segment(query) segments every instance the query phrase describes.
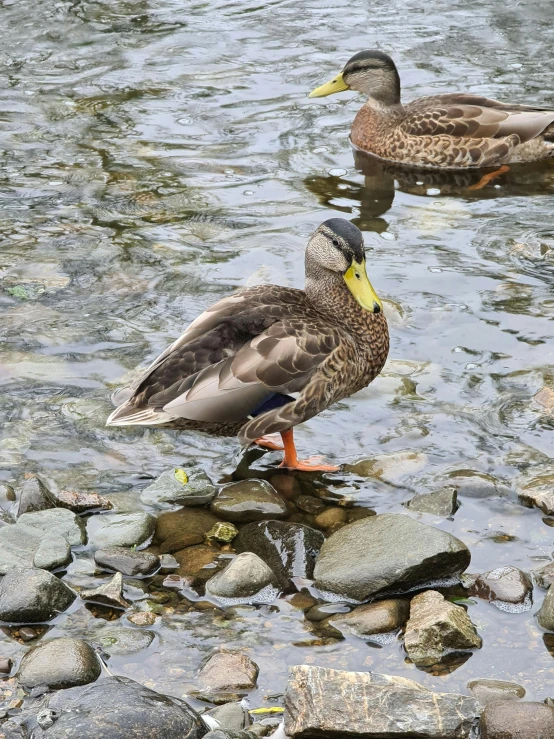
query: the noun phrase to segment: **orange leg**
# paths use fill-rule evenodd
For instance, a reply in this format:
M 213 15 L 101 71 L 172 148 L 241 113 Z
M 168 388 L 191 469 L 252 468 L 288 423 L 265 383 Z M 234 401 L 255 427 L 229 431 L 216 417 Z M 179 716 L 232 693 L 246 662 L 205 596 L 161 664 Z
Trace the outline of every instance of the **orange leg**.
M 501 167 L 494 171 L 484 175 L 479 181 L 479 182 L 473 185 L 466 188 L 471 191 L 479 190 L 483 188 L 491 181 L 495 179 L 505 173 L 509 171 L 510 167 L 507 165 L 502 165 Z
M 254 441 L 255 444 L 263 448 L 274 451 L 281 451 L 285 449 L 279 442 L 280 440 L 278 434 L 271 434 L 260 437 Z
M 318 463 L 316 460 L 322 458 L 316 457 L 304 460 L 298 460 L 293 435 L 293 429 L 281 432 L 285 452 L 283 461 L 280 466 L 282 468 L 294 469 L 302 471 L 338 471 L 339 467 L 331 465 Z

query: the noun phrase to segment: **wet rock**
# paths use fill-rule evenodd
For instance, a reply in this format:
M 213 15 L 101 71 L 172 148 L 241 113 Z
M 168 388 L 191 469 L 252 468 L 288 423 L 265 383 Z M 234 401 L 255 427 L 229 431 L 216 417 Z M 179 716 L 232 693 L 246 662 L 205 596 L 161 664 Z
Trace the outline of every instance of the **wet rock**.
M 428 739 L 457 739 L 468 738 L 478 714 L 478 702 L 471 697 L 447 693 L 433 693 L 413 681 L 365 672 L 349 672 L 305 665 L 291 667 L 285 694 L 285 730 L 287 735 L 294 737 L 363 737 L 379 739 L 386 737 L 424 737 Z
M 447 477 L 448 482 L 457 489 L 458 494 L 466 497 L 478 499 L 501 496 L 505 496 L 509 493 L 509 489 L 496 478 L 489 474 L 474 470 L 468 469 L 459 469 L 449 473 Z
M 60 507 L 68 509 L 76 513 L 80 513 L 92 510 L 109 510 L 113 508 L 112 502 L 95 492 L 90 492 L 84 493 L 71 490 L 62 490 L 56 497 L 56 504 Z
M 204 735 L 206 739 L 256 739 L 257 735 L 248 731 L 237 731 L 229 729 L 225 729 L 215 729 Z
M 154 505 L 162 503 L 176 503 L 183 506 L 202 506 L 207 504 L 216 496 L 217 489 L 206 474 L 202 471 L 197 471 L 186 473 L 181 468 L 172 468 L 164 472 L 150 485 L 143 489 L 140 496 L 141 501 L 147 505 Z
M 86 543 L 86 529 L 84 520 L 77 516 L 71 511 L 61 508 L 51 508 L 53 509 L 25 513 L 19 516 L 17 523 L 17 527 L 24 528 L 40 536 L 47 534 L 50 536 L 59 536 L 65 538 L 70 546 L 79 546 Z
M 518 481 L 517 491 L 520 501 L 524 505 L 528 507 L 537 507 L 548 515 L 554 514 L 554 472 L 551 468 L 547 467 L 537 473 L 530 478 L 525 479 Z
M 145 626 L 150 626 L 154 625 L 157 619 L 157 615 L 151 611 L 139 611 L 128 616 L 128 620 L 135 625 L 140 627 Z
M 171 554 L 191 546 L 203 543 L 205 539 L 205 535 L 203 536 L 197 533 L 186 533 L 181 535 L 177 534 L 177 535 L 161 543 L 160 548 L 160 552 L 163 554 Z
M 285 518 L 287 514 L 287 508 L 282 498 L 272 486 L 265 480 L 255 480 L 250 479 L 232 483 L 223 487 L 211 503 L 211 509 L 213 513 L 228 521 L 243 523 Z
M 175 559 L 179 562 L 179 567 L 176 573 L 182 577 L 192 577 L 194 581 L 203 582 L 208 580 L 215 575 L 220 567 L 217 562 L 220 552 L 213 548 L 206 545 L 200 545 L 185 549 L 175 553 Z
M 124 656 L 136 653 L 148 648 L 154 639 L 155 633 L 151 631 L 120 627 L 122 628 L 108 628 L 103 630 L 95 636 L 95 640 L 101 647 L 103 652 L 111 656 Z
M 30 512 L 36 512 L 54 508 L 56 505 L 55 497 L 38 477 L 31 477 L 21 486 L 19 505 L 17 516 Z
M 299 495 L 294 501 L 296 506 L 301 510 L 312 515 L 316 516 L 326 510 L 327 506 L 322 501 L 315 497 L 310 495 Z
M 165 574 L 170 573 L 178 569 L 179 565 L 178 561 L 170 554 L 161 554 L 159 558 L 160 560 L 160 573 Z
M 322 547 L 314 571 L 316 587 L 356 601 L 363 601 L 377 594 L 398 593 L 441 580 L 457 578 L 470 562 L 470 552 L 460 540 L 449 534 L 433 527 L 427 526 L 404 514 L 384 514 L 364 519 L 347 525 L 329 537 Z
M 337 524 L 345 523 L 347 519 L 347 513 L 344 508 L 332 507 L 315 516 L 315 525 L 320 528 L 327 529 Z
M 191 508 L 182 508 L 182 509 L 161 514 L 156 521 L 155 540 L 162 543 L 165 547 L 172 541 L 184 536 L 193 536 L 200 537 L 199 543 L 204 540 L 204 535 L 217 523 L 222 520 L 207 510 Z M 163 551 L 169 551 L 167 548 Z M 188 544 L 185 546 L 192 546 Z M 179 551 L 175 549 L 172 551 Z
M 317 604 L 317 600 L 312 596 L 307 593 L 303 592 L 298 592 L 291 595 L 288 595 L 285 599 L 289 604 L 298 609 L 306 612 L 307 611 Z
M 36 639 L 39 634 L 36 630 L 26 626 L 18 629 L 18 633 L 20 638 L 23 642 L 28 642 Z
M 66 688 L 87 684 L 94 681 L 101 675 L 101 664 L 93 648 L 84 640 L 69 638 L 59 638 L 41 644 L 31 650 L 24 656 L 17 674 L 19 682 L 27 688 L 44 685 L 54 689 Z
M 213 654 L 201 670 L 198 677 L 198 684 L 203 691 L 208 694 L 223 693 L 232 693 L 255 689 L 259 670 L 258 666 L 245 655 L 235 651 L 222 650 Z
M 218 522 L 203 536 L 207 540 L 213 540 L 225 543 L 230 543 L 239 533 L 237 528 L 232 524 L 222 522 Z
M 280 588 L 288 592 L 295 589 L 291 578 L 312 578 L 316 559 L 325 539 L 322 533 L 310 527 L 301 524 L 275 521 L 264 522 L 252 523 L 242 527 L 240 533 L 233 542 L 233 546 L 237 552 L 253 552 L 259 556 L 277 576 Z
M 447 517 L 453 515 L 456 511 L 458 507 L 456 487 L 451 486 L 447 486 L 430 493 L 416 495 L 407 503 L 407 507 L 411 510 L 430 514 L 438 516 Z
M 0 584 L 0 620 L 12 623 L 37 623 L 49 620 L 59 613 L 63 612 L 72 604 L 76 597 L 76 593 L 63 582 L 46 570 L 29 568 L 13 569 L 5 575 Z
M 410 614 L 410 604 L 408 600 L 396 599 L 390 599 L 360 606 L 348 613 L 331 616 L 328 620 L 332 626 L 342 632 L 352 632 L 362 636 L 376 634 L 382 634 L 394 631 L 404 626 Z
M 344 466 L 345 471 L 353 473 L 361 477 L 374 477 L 393 484 L 399 483 L 402 479 L 418 472 L 428 464 L 428 459 L 426 454 L 420 452 L 408 451 L 400 451 L 398 452 L 380 454 L 370 458 L 359 460 L 353 464 Z
M 87 736 L 96 739 L 128 739 L 132 737 L 147 737 L 151 739 L 201 739 L 207 731 L 198 715 L 185 701 L 155 692 L 126 677 L 108 677 L 91 685 L 57 692 L 47 697 L 47 707 L 59 715 L 52 727 L 45 730 L 35 729 L 29 739 L 82 739 Z
M 109 514 L 93 516 L 88 520 L 87 528 L 89 535 L 89 543 L 95 548 L 126 547 L 139 546 L 147 542 L 153 535 L 156 523 L 155 516 L 142 512 L 133 513 Z
M 242 731 L 249 722 L 249 717 L 247 712 L 239 702 L 232 702 L 217 707 L 209 712 L 208 715 L 220 724 L 221 729 L 233 731 Z
M 329 620 L 332 615 L 339 614 L 345 614 L 350 612 L 350 608 L 346 605 L 341 603 L 326 603 L 322 604 L 317 604 L 312 606 L 305 614 L 306 619 L 312 622 L 321 622 L 325 620 Z
M 490 703 L 501 701 L 513 701 L 522 699 L 526 693 L 525 689 L 516 683 L 490 679 L 478 679 L 468 682 L 467 686 L 473 695 L 479 702 L 480 707 L 483 708 Z
M 95 552 L 94 556 L 95 562 L 98 566 L 117 571 L 127 576 L 148 575 L 158 569 L 160 565 L 159 557 L 155 555 L 140 551 L 136 551 L 119 547 L 113 547 L 106 549 L 100 549 Z
M 240 554 L 229 563 L 226 568 L 217 574 L 206 583 L 206 594 L 223 600 L 232 599 L 239 599 L 243 602 L 256 603 L 271 603 L 279 594 L 277 578 L 265 562 L 254 553 L 246 552 Z
M 508 701 L 510 702 L 497 702 L 487 705 L 482 714 L 480 723 L 482 739 L 552 739 L 554 735 L 554 709 L 542 703 Z
M 7 511 L 11 510 L 14 506 L 14 503 L 18 500 L 14 488 L 10 485 L 0 481 L 0 508 L 1 508 Z
M 124 609 L 130 606 L 130 603 L 123 598 L 123 579 L 121 573 L 116 573 L 112 579 L 96 588 L 81 590 L 80 595 L 81 599 L 87 601 Z
M 0 528 L 0 574 L 4 574 L 17 567 L 35 567 L 45 569 L 54 569 L 65 566 L 71 561 L 71 549 L 67 540 L 60 536 L 47 534 L 20 527 L 17 523 Z
M 510 566 L 505 566 L 479 575 L 470 589 L 470 593 L 491 601 L 503 610 L 510 610 L 509 604 L 522 606 L 519 610 L 529 610 L 532 605 L 532 583 L 527 574 L 517 568 Z
M 448 602 L 440 593 L 430 590 L 419 594 L 412 599 L 410 609 L 410 616 L 404 636 L 404 645 L 410 659 L 417 665 L 426 666 L 437 664 L 448 653 L 482 647 L 482 641 L 465 610 L 461 607 Z
M 538 621 L 541 627 L 550 631 L 554 631 L 554 587 L 550 587 L 547 592 L 541 607 L 537 615 Z
M 554 582 L 554 561 L 542 567 L 532 571 L 531 574 L 534 580 L 538 586 L 544 589 L 548 589 Z

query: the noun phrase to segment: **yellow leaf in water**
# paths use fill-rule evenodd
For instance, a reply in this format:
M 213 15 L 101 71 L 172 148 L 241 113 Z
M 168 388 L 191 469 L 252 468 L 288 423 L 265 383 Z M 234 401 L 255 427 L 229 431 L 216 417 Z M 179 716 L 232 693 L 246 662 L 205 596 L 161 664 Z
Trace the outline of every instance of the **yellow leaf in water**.
M 259 708 L 250 710 L 248 713 L 252 715 L 272 714 L 277 713 L 282 713 L 285 709 L 282 707 L 269 707 L 265 708 Z
M 185 485 L 188 481 L 188 477 L 186 473 L 183 469 L 179 468 L 175 468 L 175 477 L 181 484 Z

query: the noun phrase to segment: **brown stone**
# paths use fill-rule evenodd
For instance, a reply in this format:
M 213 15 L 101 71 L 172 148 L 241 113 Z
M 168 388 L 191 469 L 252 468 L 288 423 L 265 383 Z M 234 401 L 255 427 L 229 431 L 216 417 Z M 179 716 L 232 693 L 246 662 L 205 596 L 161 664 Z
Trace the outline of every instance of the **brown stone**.
M 192 576 L 197 580 L 203 582 L 208 580 L 218 571 L 218 567 L 211 567 L 216 561 L 220 553 L 218 550 L 206 545 L 196 545 L 174 553 L 175 558 L 179 564 L 179 568 L 175 573 L 183 577 Z
M 354 507 L 347 510 L 347 522 L 349 523 L 367 518 L 376 515 L 375 511 L 371 509 L 358 507 Z
M 285 474 L 274 475 L 269 478 L 269 483 L 284 497 L 288 499 L 298 495 L 302 492 L 298 481 L 294 476 Z
M 160 553 L 164 554 L 168 553 L 171 554 L 191 546 L 203 543 L 204 537 L 202 534 L 193 532 L 182 534 L 178 534 L 170 538 L 163 541 L 160 545 L 159 549 Z
M 554 709 L 542 703 L 534 702 L 523 702 L 506 701 L 492 703 L 486 706 L 481 716 L 481 733 L 482 739 L 554 739 Z
M 222 520 L 209 511 L 204 509 L 187 507 L 174 511 L 163 513 L 159 516 L 156 523 L 155 538 L 156 542 L 163 542 L 178 536 L 182 536 L 192 534 L 198 534 L 202 536 L 210 530 L 214 524 Z
M 308 514 L 316 516 L 326 510 L 327 506 L 316 497 L 309 495 L 302 495 L 295 499 L 295 503 L 297 507 Z
M 156 614 L 150 611 L 139 611 L 128 616 L 128 620 L 136 626 L 147 626 L 145 627 L 152 626 L 156 622 L 157 616 Z
M 285 600 L 289 603 L 294 607 L 304 611 L 306 611 L 312 607 L 317 604 L 317 600 L 312 596 L 308 594 L 302 592 L 298 592 L 286 597 Z
M 516 683 L 490 679 L 477 679 L 468 682 L 467 687 L 478 701 L 482 709 L 491 702 L 520 700 L 526 695 L 526 690 L 520 685 Z
M 198 677 L 198 683 L 203 691 L 212 692 L 229 692 L 241 690 L 250 690 L 255 688 L 259 669 L 257 665 L 245 655 L 238 652 L 222 650 L 213 654 L 201 670 Z
M 408 600 L 398 599 L 390 599 L 360 606 L 349 613 L 333 615 L 328 620 L 333 626 L 341 631 L 346 630 L 362 635 L 380 634 L 394 631 L 402 627 L 408 619 L 410 611 L 410 604 Z
M 510 566 L 505 566 L 482 574 L 478 576 L 470 590 L 470 593 L 479 597 L 492 601 L 500 601 L 513 604 L 521 604 L 531 595 L 533 586 L 529 576 L 525 573 L 517 568 Z
M 338 523 L 345 523 L 347 519 L 347 511 L 343 508 L 335 507 L 331 507 L 316 516 L 315 521 L 316 526 L 326 529 Z
M 531 574 L 533 578 L 538 586 L 544 589 L 548 589 L 554 582 L 554 562 L 551 562 L 541 568 L 532 571 Z
M 95 492 L 82 493 L 70 490 L 62 490 L 56 497 L 57 506 L 71 510 L 77 513 L 87 511 L 92 509 L 109 510 L 113 508 L 112 502 Z

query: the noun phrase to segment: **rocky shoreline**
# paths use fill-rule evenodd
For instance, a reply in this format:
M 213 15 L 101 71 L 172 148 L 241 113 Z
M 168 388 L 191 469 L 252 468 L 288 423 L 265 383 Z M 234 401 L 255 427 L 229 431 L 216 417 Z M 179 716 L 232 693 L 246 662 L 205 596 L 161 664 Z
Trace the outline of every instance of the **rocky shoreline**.
M 205 735 L 243 739 L 278 731 L 292 737 L 474 737 L 479 730 L 485 739 L 554 737 L 554 710 L 545 694 L 545 703 L 523 700 L 526 694 L 521 684 L 485 678 L 469 680 L 466 695 L 433 691 L 416 681 L 390 674 L 333 669 L 315 664 L 292 665 L 284 695 L 265 708 L 251 709 L 245 700 L 266 676 L 243 648 L 216 648 L 208 654 L 185 698 L 164 695 L 127 677 L 113 675 L 108 664 L 112 656 L 147 652 L 157 640 L 157 624 L 165 614 L 215 612 L 224 623 L 239 608 L 264 609 L 286 604 L 302 614 L 307 629 L 321 645 L 338 644 L 352 636 L 375 646 L 396 641 L 406 661 L 420 670 L 438 675 L 450 672 L 483 646 L 479 623 L 472 621 L 470 595 L 512 614 L 532 608 L 534 586 L 548 590 L 536 621 L 547 633 L 554 630 L 554 565 L 548 564 L 529 574 L 511 565 L 476 574 L 467 573 L 471 558 L 469 548 L 451 533 L 418 519 L 418 512 L 445 518 L 454 515 L 458 506 L 456 487 L 450 486 L 409 500 L 405 513 L 380 514 L 345 499 L 332 504 L 300 479 L 284 474 L 264 479 L 243 479 L 216 486 L 204 473 L 170 469 L 140 491 L 140 499 L 149 511 L 121 505 L 117 496 L 71 491 L 52 492 L 35 476 L 16 489 L 3 485 L 0 537 L 0 623 L 15 649 L 0 658 L 0 737 L 67 739 L 89 736 L 114 739 L 135 736 L 196 739 Z M 64 633 L 64 622 L 85 608 L 90 618 L 107 622 L 101 638 L 88 639 Z M 68 575 L 69 564 L 87 562 L 87 588 Z M 354 473 L 365 473 L 360 462 Z

